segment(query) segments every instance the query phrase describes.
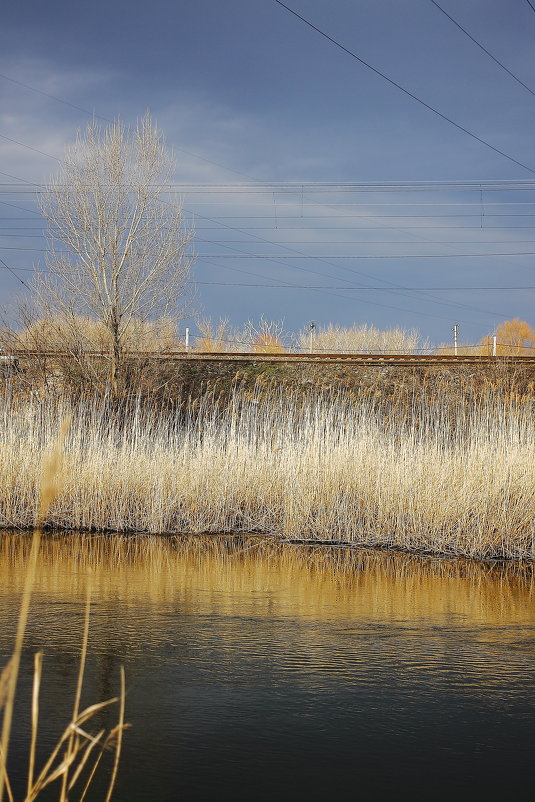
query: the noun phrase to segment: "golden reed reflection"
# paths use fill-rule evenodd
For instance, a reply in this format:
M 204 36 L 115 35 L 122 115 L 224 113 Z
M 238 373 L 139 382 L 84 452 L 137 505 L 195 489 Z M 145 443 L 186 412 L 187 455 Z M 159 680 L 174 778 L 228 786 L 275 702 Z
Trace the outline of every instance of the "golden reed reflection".
M 183 604 L 186 608 L 194 602 L 196 611 L 204 614 L 303 617 L 313 620 L 366 620 L 454 622 L 466 625 L 512 626 L 533 624 L 535 576 L 534 564 L 485 564 L 457 559 L 447 560 L 392 552 L 293 546 L 255 537 L 199 536 L 161 537 L 62 533 L 43 537 L 35 593 L 58 601 L 77 602 L 84 596 L 87 578 L 90 574 L 94 601 L 115 601 L 126 606 Z M 21 533 L 0 534 L 0 591 L 4 597 L 21 592 L 31 536 Z

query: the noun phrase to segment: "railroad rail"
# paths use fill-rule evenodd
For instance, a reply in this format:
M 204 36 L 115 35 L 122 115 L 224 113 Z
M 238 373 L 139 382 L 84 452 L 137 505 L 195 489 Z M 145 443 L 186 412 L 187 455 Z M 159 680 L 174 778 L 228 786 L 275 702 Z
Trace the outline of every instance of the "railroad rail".
M 510 356 L 431 354 L 408 354 L 320 353 L 305 354 L 299 353 L 252 353 L 246 352 L 230 353 L 226 352 L 220 353 L 164 352 L 145 352 L 137 351 L 124 354 L 126 359 L 140 359 L 181 363 L 225 362 L 317 364 L 339 364 L 369 366 L 398 366 L 469 365 L 478 366 L 493 365 L 524 366 L 535 365 L 535 355 Z M 87 352 L 76 354 L 66 351 L 52 351 L 48 352 L 20 350 L 16 350 L 4 356 L 4 360 L 11 360 L 19 362 L 29 359 L 77 359 L 81 358 L 100 359 L 109 359 L 109 354 L 105 352 Z

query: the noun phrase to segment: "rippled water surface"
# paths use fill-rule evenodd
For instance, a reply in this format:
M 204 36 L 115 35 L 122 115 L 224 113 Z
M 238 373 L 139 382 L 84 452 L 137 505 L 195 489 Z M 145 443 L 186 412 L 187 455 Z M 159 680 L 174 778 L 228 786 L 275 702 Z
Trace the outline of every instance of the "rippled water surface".
M 33 652 L 43 650 L 45 655 L 40 735 L 42 755 L 68 719 L 77 670 L 87 583 L 92 585 L 90 653 L 84 699 L 87 703 L 112 696 L 118 689 L 120 664 L 126 666 L 128 729 L 115 799 L 130 802 L 185 800 L 388 799 L 410 794 L 412 798 L 521 799 L 531 794 L 535 739 L 535 628 L 533 569 L 478 565 L 378 553 L 345 553 L 261 544 L 257 539 L 210 539 L 107 538 L 69 535 L 44 540 L 23 663 L 11 767 L 19 785 L 25 772 Z M 26 562 L 28 537 L 6 534 L 0 538 L 0 649 L 3 659 L 10 652 Z M 89 799 L 100 799 L 101 787 L 96 785 Z

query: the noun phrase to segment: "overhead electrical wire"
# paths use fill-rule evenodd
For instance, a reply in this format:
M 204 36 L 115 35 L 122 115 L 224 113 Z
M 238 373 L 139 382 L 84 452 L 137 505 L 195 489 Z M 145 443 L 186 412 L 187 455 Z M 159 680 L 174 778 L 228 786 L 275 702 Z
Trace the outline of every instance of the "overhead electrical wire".
M 54 100 L 60 103 L 82 112 L 92 117 L 111 123 L 112 119 L 99 115 L 95 112 L 74 104 L 66 100 L 38 89 L 26 83 L 14 79 L 4 74 L 0 74 L 0 78 L 21 86 L 29 90 Z M 237 170 L 233 169 L 183 148 L 175 147 L 175 150 L 194 157 L 232 173 L 248 178 L 254 181 L 255 179 L 249 175 Z M 34 151 L 51 158 L 55 158 L 26 144 L 12 140 L 0 133 L 1 137 Z
M 203 285 L 230 286 L 259 287 L 277 289 L 309 289 L 355 291 L 396 291 L 396 288 L 372 286 L 312 285 L 278 284 L 243 283 L 244 282 L 224 282 L 192 280 L 188 282 Z M 470 286 L 436 287 L 430 286 L 422 287 L 406 286 L 397 288 L 400 292 L 409 290 L 413 292 L 442 291 L 448 292 L 459 291 L 520 291 L 535 290 L 535 285 L 530 286 Z
M 24 145 L 24 143 L 17 142 L 17 144 L 24 146 L 22 147 L 27 147 L 31 150 L 36 150 L 30 146 Z M 413 314 L 426 315 L 428 314 L 426 313 L 412 311 Z M 18 249 L 21 250 L 38 250 L 36 249 L 31 249 L 25 248 L 27 249 Z M 214 221 L 212 222 L 217 222 L 216 220 L 212 220 L 212 218 L 204 218 L 206 219 Z M 53 157 L 49 154 L 43 154 L 48 156 L 51 158 L 56 158 L 54 157 Z M 254 236 L 258 239 L 263 239 L 255 235 L 251 235 Z M 398 311 L 411 311 L 409 310 L 400 310 L 398 307 Z M 7 203 L 5 202 L 4 202 L 0 201 L 0 203 Z M 224 226 L 228 227 L 230 226 L 227 226 L 223 223 Z M 17 208 L 23 208 L 21 207 L 14 207 Z M 3 138 L 10 139 L 6 137 L 5 137 Z M 11 204 L 7 204 L 5 205 L 9 205 Z M 341 297 L 343 296 L 339 296 L 337 297 Z M 238 230 L 239 232 L 239 229 L 235 229 Z M 0 136 L 2 136 L 1 133 Z M 6 249 L 8 248 L 3 248 Z M 299 268 L 302 269 L 304 268 Z M 377 305 L 379 304 L 374 304 Z
M 191 183 L 155 184 L 151 188 L 163 192 L 182 193 L 199 195 L 206 194 L 214 195 L 229 194 L 265 195 L 271 198 L 273 193 L 300 196 L 304 194 L 380 193 L 445 192 L 476 192 L 533 191 L 535 187 L 535 180 L 531 179 L 514 180 L 504 179 L 494 180 L 488 179 L 461 181 L 439 181 L 435 180 L 407 182 L 316 182 L 306 181 L 297 183 L 280 181 L 276 182 L 256 182 L 252 184 L 229 184 L 223 183 L 213 184 Z M 51 191 L 42 183 L 32 182 L 10 174 L 12 178 L 24 182 L 26 186 L 6 182 L 0 183 L 0 187 L 10 187 L 15 190 L 39 192 Z M 33 186 L 34 190 L 26 189 Z
M 386 307 L 386 305 L 372 302 L 367 302 L 370 304 L 398 310 L 398 311 L 411 312 L 412 314 L 416 314 L 420 316 L 432 316 L 427 313 L 419 312 L 415 310 L 408 310 L 397 307 L 394 307 L 390 305 Z M 472 309 L 472 311 L 477 311 L 484 314 L 489 314 L 494 315 L 499 313 L 489 313 L 488 311 L 484 310 L 475 309 L 464 304 L 457 302 L 446 302 L 445 306 L 446 305 L 459 307 L 468 308 Z M 241 230 L 224 223 L 218 223 L 218 226 L 222 226 L 231 230 L 235 230 L 242 234 Z M 313 271 L 309 269 L 303 268 L 298 268 L 294 265 L 292 266 L 294 270 L 297 269 L 318 274 L 319 275 L 325 275 L 317 271 Z M 362 274 L 357 271 L 351 270 L 350 268 L 342 267 L 341 269 L 345 270 L 351 273 L 361 274 L 365 277 L 371 278 L 366 274 Z M 269 243 L 270 241 L 256 235 L 249 235 L 255 237 L 255 239 Z M 289 266 L 282 262 L 279 259 L 273 259 L 270 261 L 276 262 L 285 266 Z M 397 287 L 393 282 L 389 282 L 383 279 L 380 280 L 386 283 L 393 286 L 391 287 Z M 431 299 L 433 303 L 437 303 L 444 306 L 444 302 L 435 300 L 433 300 L 431 295 Z M 332 264 L 324 259 L 323 260 L 327 264 Z M 202 219 L 211 220 L 211 218 L 205 218 Z M 336 295 L 335 297 L 344 297 L 342 296 Z M 328 294 L 335 295 L 332 292 Z M 290 250 L 296 250 L 292 249 L 286 248 Z M 241 272 L 247 272 L 246 270 Z M 300 254 L 302 252 L 297 252 Z
M 273 246 L 284 248 L 288 245 L 310 245 L 315 246 L 322 245 L 357 245 L 382 246 L 401 245 L 412 246 L 420 244 L 401 240 L 311 240 L 290 240 L 282 242 L 270 241 Z M 470 246 L 503 244 L 501 245 L 535 244 L 535 239 L 523 240 L 509 240 L 433 240 L 434 245 L 466 245 Z M 43 239 L 45 234 L 2 233 L 2 231 L 35 231 L 40 229 L 21 227 L 0 228 L 0 237 L 24 239 L 29 238 Z M 246 244 L 244 240 L 226 240 L 196 239 L 196 242 L 205 245 L 219 245 Z M 411 255 L 403 255 L 402 258 L 409 258 Z M 443 254 L 447 256 L 451 254 Z
M 216 256 L 195 254 L 195 258 L 202 258 L 205 263 L 209 262 L 214 258 L 228 259 L 232 258 L 237 259 L 264 259 L 283 266 L 288 266 L 275 255 L 258 255 L 242 252 L 235 248 L 229 249 L 238 252 L 231 255 L 218 255 Z M 430 301 L 439 305 L 455 306 L 493 315 L 500 313 L 490 312 L 472 307 L 466 305 L 458 302 L 444 302 L 433 298 L 433 296 L 429 296 Z M 341 259 L 353 258 L 351 257 L 330 257 L 299 255 L 300 256 L 291 256 L 285 255 L 284 259 L 317 259 L 326 263 L 331 264 L 326 260 L 330 258 Z M 389 286 L 384 288 L 385 291 L 400 291 L 406 294 L 411 292 L 404 287 L 383 279 L 378 279 Z M 10 246 L 0 246 L 0 250 L 13 250 L 46 252 L 46 249 L 17 248 Z M 301 267 L 292 266 L 292 269 L 316 274 L 325 277 L 325 273 Z M 374 278 L 368 274 L 364 274 L 359 271 L 352 270 L 351 268 L 341 267 L 352 274 L 361 275 L 367 278 Z M 419 312 L 415 310 L 400 310 L 403 311 L 410 311 L 414 314 L 430 316 L 426 313 Z M 301 288 L 314 290 L 315 288 L 302 285 Z M 340 279 L 349 283 L 349 279 Z M 368 257 L 357 256 L 356 258 L 366 258 Z M 373 304 L 375 305 L 384 306 L 384 304 Z
M 34 147 L 21 142 L 18 140 L 9 137 L 5 135 L 0 133 L 0 138 L 28 149 L 39 154 L 47 157 L 59 162 L 61 161 L 60 159 Z
M 474 258 L 522 256 L 535 256 L 535 252 L 492 252 L 494 253 L 457 254 L 373 254 L 369 255 L 355 254 L 340 255 L 336 254 L 321 255 L 284 255 L 283 259 L 292 260 L 327 260 L 331 259 L 342 260 L 354 259 L 359 260 L 415 259 L 433 259 Z M 242 255 L 214 254 L 196 254 L 190 255 L 196 258 L 225 259 L 229 258 L 244 259 L 271 260 L 273 255 L 266 254 L 246 254 Z M 0 246 L 0 249 L 18 249 L 12 246 Z M 47 250 L 45 249 L 23 248 L 20 250 Z
M 357 286 L 323 285 L 300 285 L 288 283 L 280 284 L 272 284 L 237 282 L 202 281 L 195 279 L 191 279 L 186 283 L 219 286 L 232 286 L 259 287 L 279 289 L 325 289 L 359 291 L 404 291 L 408 290 L 416 292 L 427 291 L 442 291 L 446 292 L 461 291 L 520 291 L 535 290 L 535 285 L 513 286 L 423 286 L 400 287 L 396 288 L 376 286 Z M 12 271 L 10 267 L 0 258 L 0 268 Z M 33 268 L 25 268 L 19 267 L 14 270 L 26 272 L 35 272 Z M 42 272 L 55 272 L 52 268 Z
M 220 226 L 238 231 L 239 233 L 243 233 L 243 230 L 229 226 L 228 224 L 222 223 L 218 220 L 214 218 L 203 217 L 202 215 L 196 215 L 199 216 L 203 219 L 210 221 L 215 222 Z M 421 315 L 425 315 L 429 316 L 427 313 L 417 312 L 414 310 L 404 310 L 399 308 L 393 307 L 387 307 L 389 308 L 393 308 L 399 311 L 409 311 L 415 314 Z M 346 267 L 339 268 L 352 273 L 359 274 L 369 278 L 371 277 L 366 274 L 360 274 L 359 271 L 352 270 Z M 393 287 L 403 291 L 403 289 L 398 287 L 392 282 L 387 281 L 383 279 L 379 279 L 384 283 L 391 285 Z M 326 275 L 317 272 L 319 271 L 313 271 L 309 269 L 303 268 L 297 268 L 295 265 L 291 267 L 294 269 L 307 270 L 307 272 L 312 272 L 317 273 L 320 275 Z M 269 240 L 264 240 L 264 238 L 257 236 L 259 235 L 251 234 L 248 236 L 252 236 L 256 239 L 269 243 Z M 446 303 L 446 305 L 451 305 L 468 308 L 466 305 L 457 303 Z M 326 257 L 317 257 L 321 260 L 327 264 L 333 266 L 331 262 L 327 261 Z M 433 300 L 433 296 L 429 296 L 433 303 L 438 303 L 444 305 L 442 301 Z M 287 250 L 291 250 L 295 251 L 296 250 L 285 245 L 278 246 L 283 247 Z M 271 258 L 271 261 L 276 262 L 276 261 L 280 264 L 284 265 L 284 262 L 281 262 L 279 258 L 278 260 Z M 22 207 L 14 207 L 20 209 L 24 211 L 31 211 L 34 213 L 38 214 L 38 212 L 33 212 L 33 210 L 27 210 Z M 305 254 L 302 254 L 302 252 L 296 251 L 296 253 L 300 254 L 303 258 L 307 258 Z M 36 150 L 28 146 L 24 145 L 24 143 L 17 142 L 17 144 L 20 144 L 25 147 L 29 147 L 29 149 Z M 51 158 L 55 158 L 48 154 L 44 154 Z M 348 282 L 347 278 L 341 280 Z M 386 306 L 383 304 L 377 304 L 375 305 Z M 303 185 L 301 185 L 301 189 L 303 192 Z M 484 310 L 482 310 L 474 310 L 480 312 Z M 11 176 L 14 177 L 18 179 L 17 176 Z M 251 178 L 249 175 L 245 177 Z M 344 297 L 342 296 L 335 296 L 338 297 Z M 23 181 L 23 179 L 19 179 L 19 180 Z M 486 311 L 484 314 L 488 314 Z M 6 203 L 5 201 L 1 203 Z M 7 204 L 5 205 L 9 205 L 11 204 Z M 6 138 L 8 137 L 3 137 Z M 221 166 L 223 165 L 218 165 Z M 232 171 L 235 172 L 237 171 Z M 254 180 L 256 179 L 251 179 Z M 28 250 L 30 249 L 25 249 Z M 290 265 L 285 265 L 288 266 Z M 334 293 L 329 293 L 332 294 Z M 496 313 L 491 313 L 494 314 Z
M 440 305 L 455 306 L 460 308 L 464 308 L 481 313 L 494 315 L 499 314 L 494 312 L 490 313 L 486 310 L 482 310 L 477 308 L 466 306 L 468 305 L 457 302 L 444 302 L 438 300 L 429 295 L 431 302 Z M 366 278 L 374 278 L 369 275 L 344 266 L 337 265 L 337 268 L 353 274 L 361 275 Z M 239 233 L 243 233 L 240 229 L 227 225 L 229 224 L 222 223 L 212 218 L 204 217 L 200 215 L 201 218 L 210 221 L 217 222 L 219 226 L 222 226 L 227 229 L 238 231 Z M 420 315 L 431 316 L 427 313 L 418 312 L 415 310 L 404 310 L 397 307 L 390 306 L 386 308 L 398 309 L 398 311 L 410 311 L 414 314 Z M 298 269 L 307 272 L 315 273 L 324 276 L 325 274 L 305 268 L 298 268 L 293 264 L 292 269 Z M 301 256 L 306 257 L 302 252 L 284 245 L 279 247 L 284 247 L 285 249 L 294 251 Z M 268 244 L 272 243 L 268 240 L 257 235 L 250 235 L 263 242 Z M 284 266 L 290 266 L 279 260 L 272 258 L 269 260 Z M 379 279 L 384 283 L 391 285 L 393 287 L 399 287 L 393 282 L 391 282 L 384 279 Z M 335 266 L 330 262 L 323 257 L 317 257 L 322 261 L 323 261 L 328 265 Z M 374 304 L 385 307 L 384 304 Z M 334 296 L 338 298 L 343 296 Z M 343 279 L 343 280 L 347 281 L 349 280 Z
M 24 280 L 18 275 L 15 269 L 11 267 L 0 257 L 0 269 L 5 269 L 9 271 L 18 281 L 26 287 L 28 286 Z M 21 269 L 23 268 L 19 268 L 19 270 Z
M 346 47 L 301 15 L 280 0 L 273 0 L 279 5 L 303 23 L 319 34 L 334 45 L 387 82 L 445 121 L 491 150 L 531 173 L 535 174 L 535 169 L 524 163 L 516 159 L 479 136 L 441 112 L 389 77 L 384 73 L 359 56 L 353 51 Z
M 474 307 L 458 302 L 446 302 L 439 300 L 430 294 L 428 297 L 431 302 L 435 304 L 450 306 L 454 306 L 487 315 L 496 316 L 504 316 L 499 313 L 491 312 Z M 338 270 L 342 270 L 353 275 L 358 275 L 364 278 L 372 279 L 376 278 L 368 274 L 340 264 L 335 264 L 322 257 L 318 258 L 330 267 L 334 267 Z M 239 233 L 243 233 L 243 231 L 220 221 L 200 215 L 200 218 L 209 221 L 217 222 L 217 226 L 223 226 L 225 229 L 238 231 Z M 296 267 L 295 265 L 291 265 L 293 270 L 298 269 L 303 271 L 325 276 L 325 274 L 320 273 L 309 268 Z M 301 256 L 307 256 L 301 251 L 293 248 L 288 245 L 283 245 L 285 249 Z M 379 280 L 384 284 L 401 289 L 397 284 L 388 280 L 379 278 Z M 255 234 L 249 234 L 255 239 L 272 245 L 271 241 L 259 236 Z M 410 311 L 414 313 L 414 310 L 408 310 L 397 307 L 390 306 L 386 308 L 396 309 L 403 312 Z M 288 267 L 287 263 L 282 262 L 279 260 L 272 259 L 270 260 Z M 419 315 L 429 316 L 429 313 L 415 312 Z M 420 239 L 422 239 L 421 235 L 413 235 Z M 374 304 L 385 307 L 384 304 Z M 341 279 L 348 283 L 348 279 Z M 404 293 L 409 297 L 410 293 Z M 206 259 L 204 264 L 207 264 Z
M 520 256 L 535 256 L 535 252 L 502 252 L 469 254 L 374 254 L 367 255 L 357 254 L 340 255 L 336 254 L 321 255 L 303 255 L 253 254 L 245 252 L 234 254 L 186 254 L 186 258 L 203 259 L 249 259 L 273 261 L 282 258 L 289 260 L 300 260 L 323 261 L 332 259 L 341 260 L 372 260 L 405 259 L 437 259 L 503 257 Z M 0 245 L 0 250 L 27 251 L 45 253 L 50 249 L 41 248 L 10 246 Z M 71 253 L 67 250 L 57 250 L 56 253 Z
M 407 312 L 421 316 L 451 321 L 450 317 L 447 318 L 441 315 L 434 313 L 405 309 L 395 306 L 374 301 L 367 300 L 365 304 L 397 311 Z M 318 289 L 313 289 L 312 292 L 319 292 L 323 294 L 328 294 L 345 300 L 349 300 L 346 296 L 326 290 Z M 250 271 L 241 270 L 237 268 L 223 265 L 224 269 L 232 270 L 234 272 L 238 272 L 253 275 Z M 295 285 L 284 284 L 281 288 L 294 288 Z M 472 325 L 472 322 L 458 320 L 466 325 Z M 390 287 L 385 287 L 384 290 L 389 291 Z M 442 305 L 449 305 L 445 301 Z M 191 283 L 196 284 L 195 279 Z M 401 292 L 404 288 L 399 288 Z M 354 299 L 349 299 L 352 303 Z M 272 287 L 273 285 L 268 285 Z
M 489 310 L 484 310 L 458 302 L 445 302 L 437 299 L 430 295 L 429 298 L 431 302 L 443 306 L 453 306 L 466 309 L 470 311 L 475 311 L 479 313 L 494 315 L 501 315 L 497 312 L 489 312 Z M 369 274 L 336 264 L 337 269 L 341 269 L 354 275 L 360 275 L 366 278 L 373 279 L 374 277 Z M 314 274 L 325 277 L 326 274 L 309 268 L 297 267 L 293 264 L 292 269 Z M 275 253 L 274 255 L 263 255 L 266 259 L 276 264 L 279 264 L 283 266 L 289 266 L 284 262 L 282 262 Z M 241 255 L 238 258 L 256 257 L 248 252 L 243 252 L 236 248 L 232 248 L 225 243 L 220 243 L 225 246 Z M 378 279 L 389 286 L 384 288 L 387 292 L 390 286 L 391 287 L 403 292 L 405 288 L 400 287 L 393 282 L 383 279 Z M 259 273 L 254 274 L 249 271 L 237 270 L 241 272 L 261 278 L 265 278 L 269 280 L 269 277 L 260 275 Z M 202 257 L 205 264 L 210 261 L 210 256 L 207 254 Z M 302 254 L 299 250 L 295 252 L 299 254 L 300 258 L 308 258 L 306 254 Z M 320 261 L 324 261 L 328 265 L 333 263 L 328 262 L 324 257 L 317 257 Z M 421 315 L 422 313 L 415 310 L 402 310 L 405 311 L 411 311 L 415 314 Z M 236 255 L 235 253 L 231 255 L 227 255 L 227 258 L 232 258 Z M 281 246 L 288 250 L 296 250 L 285 246 Z M 270 244 L 270 241 L 259 238 L 263 241 Z M 404 294 L 410 297 L 410 292 L 404 292 Z M 347 282 L 345 283 L 350 283 L 348 279 L 340 279 Z M 374 304 L 380 306 L 386 306 L 383 304 Z M 225 265 L 225 269 L 232 269 Z M 389 306 L 388 308 L 397 308 L 395 307 Z M 306 290 L 306 285 L 302 287 Z M 423 313 L 428 317 L 427 313 Z
M 424 312 L 420 312 L 413 310 L 409 310 L 398 307 L 388 306 L 374 302 L 367 302 L 370 304 L 387 308 L 393 309 L 397 311 L 407 312 L 408 311 L 413 314 L 429 317 L 429 313 Z M 344 270 L 353 274 L 361 275 L 366 278 L 370 278 L 370 276 L 359 271 L 339 265 L 335 265 L 323 258 L 322 261 L 326 264 Z M 209 221 L 217 222 L 219 226 L 225 227 L 225 229 L 237 231 L 241 233 L 241 230 L 234 227 L 226 223 L 222 223 L 202 215 L 199 215 L 200 218 Z M 325 274 L 322 274 L 309 268 L 304 268 L 293 265 L 292 269 L 297 269 L 301 271 L 314 273 L 325 276 Z M 445 304 L 441 301 L 433 300 L 431 296 L 432 302 L 442 305 L 452 305 L 462 307 L 467 306 L 459 303 Z M 257 240 L 269 243 L 270 241 L 255 234 L 249 235 L 253 237 Z M 303 255 L 301 251 L 285 246 L 285 250 L 294 251 L 299 255 Z M 278 259 L 272 259 L 270 260 L 284 266 L 290 266 Z M 380 279 L 383 283 L 390 284 L 395 287 L 395 284 L 384 279 Z M 483 314 L 490 314 L 486 311 L 483 311 Z M 209 263 L 205 259 L 205 264 Z M 237 268 L 232 268 L 235 270 L 240 270 Z M 335 297 L 345 297 L 336 295 Z M 495 316 L 494 312 L 490 315 Z M 474 310 L 480 312 L 483 310 Z M 334 295 L 332 292 L 328 294 Z
M 435 0 L 428 0 L 440 11 L 459 29 L 490 58 L 511 77 L 531 94 L 535 97 L 535 92 L 510 70 L 486 48 L 477 40 L 462 26 Z

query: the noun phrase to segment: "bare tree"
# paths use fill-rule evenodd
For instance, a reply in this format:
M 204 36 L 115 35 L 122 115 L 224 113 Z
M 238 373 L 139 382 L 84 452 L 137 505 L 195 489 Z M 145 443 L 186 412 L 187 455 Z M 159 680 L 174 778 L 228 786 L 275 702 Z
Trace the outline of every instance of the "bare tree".
M 129 332 L 135 323 L 160 317 L 179 314 L 191 265 L 186 249 L 193 234 L 184 225 L 181 203 L 161 201 L 161 190 L 173 174 L 175 164 L 162 136 L 148 113 L 132 130 L 117 120 L 104 129 L 94 121 L 66 149 L 61 171 L 49 184 L 42 196 L 41 210 L 49 225 L 48 273 L 40 275 L 36 281 L 37 292 L 49 308 L 59 314 L 88 316 L 103 324 L 108 333 L 111 388 L 115 390 Z

